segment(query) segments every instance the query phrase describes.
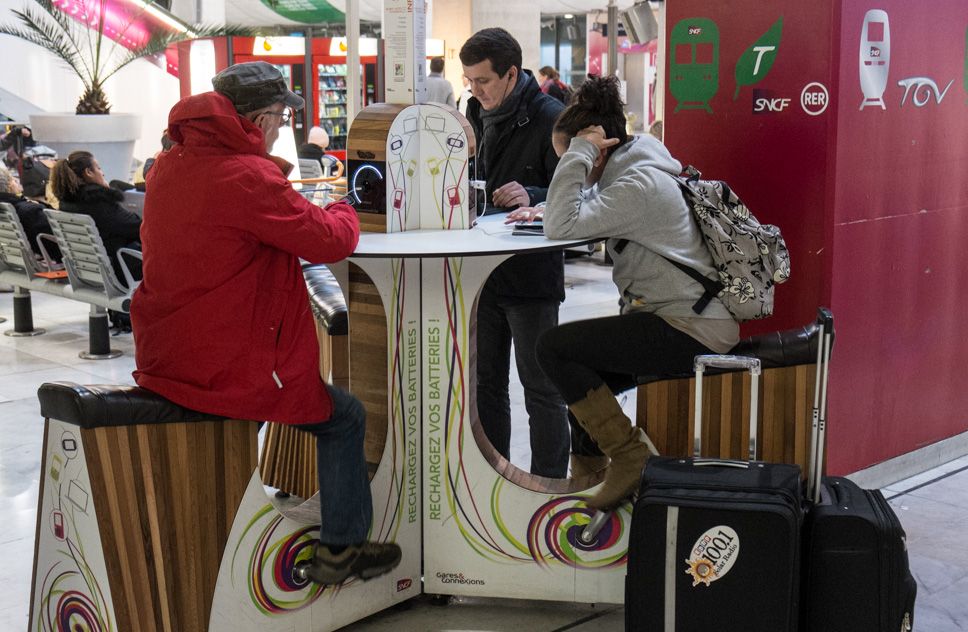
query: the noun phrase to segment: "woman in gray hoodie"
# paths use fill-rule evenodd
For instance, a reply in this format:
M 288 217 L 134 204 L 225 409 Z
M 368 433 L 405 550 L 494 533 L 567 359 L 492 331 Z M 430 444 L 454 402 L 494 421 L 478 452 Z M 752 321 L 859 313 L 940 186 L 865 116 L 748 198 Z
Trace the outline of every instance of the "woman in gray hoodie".
M 540 365 L 559 390 L 577 420 L 610 459 L 603 487 L 585 502 L 595 509 L 612 509 L 634 492 L 651 447 L 646 435 L 625 416 L 613 394 L 635 387 L 638 376 L 690 373 L 695 355 L 727 352 L 739 341 L 739 326 L 719 300 L 714 298 L 698 315 L 692 310 L 705 289 L 669 260 L 675 261 L 716 279 L 712 258 L 674 178 L 683 168 L 653 136 L 629 136 L 617 78 L 590 78 L 579 88 L 571 105 L 562 112 L 553 130 L 553 144 L 561 159 L 552 180 L 543 214 L 545 234 L 552 239 L 606 237 L 606 248 L 613 261 L 613 278 L 621 297 L 621 315 L 564 324 L 545 333 L 538 341 L 537 352 Z M 518 210 L 514 218 L 531 218 L 536 211 Z

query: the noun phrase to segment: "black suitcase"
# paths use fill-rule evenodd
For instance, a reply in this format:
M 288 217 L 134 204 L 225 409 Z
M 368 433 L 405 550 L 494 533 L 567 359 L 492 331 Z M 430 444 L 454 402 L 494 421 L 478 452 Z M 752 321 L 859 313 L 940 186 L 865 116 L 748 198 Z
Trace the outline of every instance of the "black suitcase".
M 848 479 L 832 477 L 821 478 L 826 427 L 826 378 L 833 332 L 829 313 L 818 367 L 823 365 L 825 374 L 814 404 L 813 432 L 808 491 L 812 505 L 805 520 L 804 539 L 802 630 L 806 632 L 906 632 L 913 629 L 914 605 L 917 587 L 909 568 L 904 531 L 895 513 L 879 490 L 864 490 Z
M 694 453 L 692 458 L 653 457 L 647 464 L 632 516 L 626 584 L 626 630 L 656 632 L 779 632 L 797 630 L 802 512 L 801 470 L 795 465 L 755 462 L 759 359 L 730 356 L 699 356 L 696 360 L 696 403 Z M 706 366 L 749 369 L 752 374 L 750 462 L 700 458 L 702 377 Z
M 909 569 L 904 532 L 895 514 L 879 490 L 864 490 L 848 479 L 832 477 L 822 480 L 822 500 L 810 510 L 805 524 L 803 632 L 906 632 L 912 630 L 917 585 Z

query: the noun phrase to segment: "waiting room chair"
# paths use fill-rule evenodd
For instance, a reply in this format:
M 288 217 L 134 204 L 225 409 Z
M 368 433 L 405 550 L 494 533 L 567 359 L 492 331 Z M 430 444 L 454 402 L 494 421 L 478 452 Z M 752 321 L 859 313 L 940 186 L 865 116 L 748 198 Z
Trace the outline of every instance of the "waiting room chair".
M 14 207 L 7 203 L 0 203 L 0 282 L 14 285 L 14 329 L 6 332 L 6 335 L 15 337 L 39 335 L 46 331 L 42 329 L 35 329 L 33 325 L 30 289 L 61 295 L 68 289 L 66 275 L 52 273 L 49 267 L 39 262 L 34 253 Z
M 79 354 L 83 359 L 105 359 L 119 356 L 122 352 L 111 350 L 109 344 L 108 309 L 128 314 L 131 297 L 139 282 L 134 280 L 124 257 L 129 256 L 141 259 L 140 251 L 126 248 L 119 249 L 118 256 L 126 282 L 120 282 L 116 275 L 93 218 L 87 215 L 51 210 L 46 210 L 55 237 L 60 248 L 71 285 L 72 298 L 91 303 L 91 313 L 89 320 L 91 336 L 91 351 Z

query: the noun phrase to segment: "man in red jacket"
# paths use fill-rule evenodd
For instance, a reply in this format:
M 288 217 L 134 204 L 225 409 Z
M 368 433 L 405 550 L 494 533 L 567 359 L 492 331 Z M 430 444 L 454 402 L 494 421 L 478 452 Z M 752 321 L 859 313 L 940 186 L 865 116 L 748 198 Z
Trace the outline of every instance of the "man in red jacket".
M 402 558 L 398 544 L 365 541 L 373 513 L 363 449 L 365 410 L 354 396 L 319 380 L 318 345 L 299 258 L 315 263 L 338 262 L 353 253 L 360 235 L 355 210 L 341 201 L 320 209 L 295 192 L 285 177 L 292 165 L 268 153 L 294 108 L 301 109 L 304 100 L 289 90 L 280 72 L 265 61 L 232 65 L 213 78 L 215 91 L 184 98 L 170 111 L 168 129 L 176 145 L 158 158 L 149 174 L 142 229 L 144 279 L 130 305 L 136 344 L 136 383 L 186 407 L 231 418 L 295 424 L 316 436 L 321 508 L 320 535 L 309 574 L 318 583 L 337 584 L 350 577 L 369 578 L 392 570 Z

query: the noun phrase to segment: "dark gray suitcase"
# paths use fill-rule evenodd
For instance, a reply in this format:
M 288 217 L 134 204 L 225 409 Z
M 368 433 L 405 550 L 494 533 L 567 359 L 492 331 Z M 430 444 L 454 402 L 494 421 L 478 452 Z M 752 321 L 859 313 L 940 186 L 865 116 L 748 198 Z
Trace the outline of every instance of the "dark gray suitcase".
M 797 630 L 802 512 L 801 470 L 797 465 L 759 463 L 755 459 L 759 359 L 730 356 L 701 356 L 696 359 L 696 402 L 694 454 L 692 458 L 654 457 L 648 461 L 633 512 L 626 583 L 626 629 L 632 631 L 667 632 L 778 632 Z M 706 366 L 751 370 L 752 386 L 749 461 L 734 461 L 700 458 L 702 378 Z

